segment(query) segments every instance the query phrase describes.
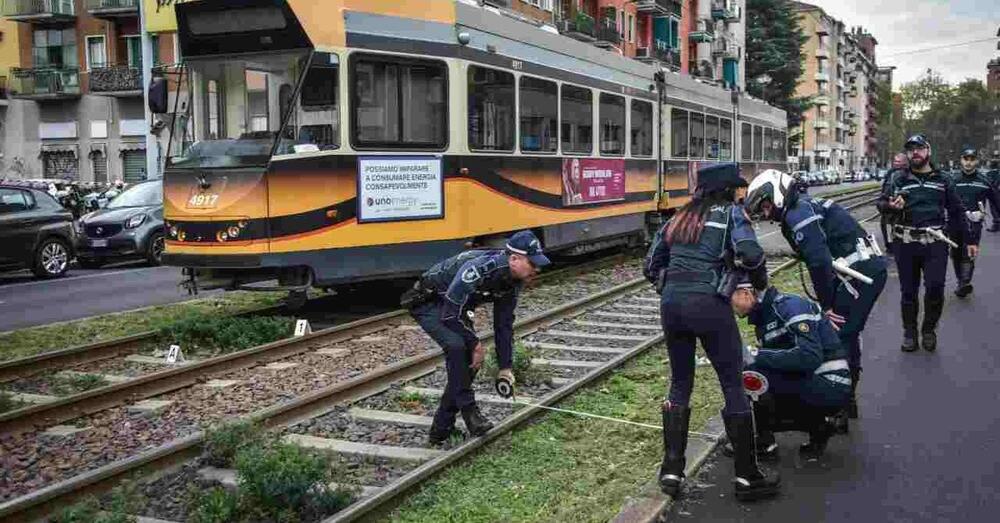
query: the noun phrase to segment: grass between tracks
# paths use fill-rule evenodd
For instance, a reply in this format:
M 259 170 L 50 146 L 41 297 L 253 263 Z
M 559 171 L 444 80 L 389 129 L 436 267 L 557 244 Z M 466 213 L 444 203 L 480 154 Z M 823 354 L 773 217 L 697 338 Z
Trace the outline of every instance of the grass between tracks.
M 0 361 L 4 361 L 62 349 L 160 329 L 188 318 L 228 315 L 278 304 L 284 295 L 283 293 L 258 292 L 228 292 L 223 295 L 131 311 L 104 315 L 73 321 L 0 333 Z
M 385 519 L 406 522 L 440 521 L 461 522 L 537 521 L 541 522 L 606 521 L 615 516 L 625 500 L 653 478 L 663 454 L 660 430 L 550 412 L 529 425 L 492 443 L 479 455 L 445 472 L 409 496 Z M 558 407 L 655 425 L 660 425 L 659 409 L 669 380 L 665 348 L 661 345 L 563 402 Z M 723 402 L 714 372 L 710 366 L 698 367 L 692 401 L 691 430 L 697 431 L 722 408 Z M 782 290 L 801 294 L 797 268 L 792 267 L 774 278 L 772 283 Z M 745 321 L 740 321 L 744 341 L 753 338 Z

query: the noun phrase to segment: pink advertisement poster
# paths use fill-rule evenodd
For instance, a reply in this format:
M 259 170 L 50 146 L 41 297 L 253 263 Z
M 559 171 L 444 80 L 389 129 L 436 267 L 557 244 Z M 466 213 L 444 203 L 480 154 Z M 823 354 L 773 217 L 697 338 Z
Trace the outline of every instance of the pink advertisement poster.
M 563 198 L 563 205 L 576 205 L 621 200 L 625 198 L 625 163 L 623 159 L 564 158 L 562 166 Z

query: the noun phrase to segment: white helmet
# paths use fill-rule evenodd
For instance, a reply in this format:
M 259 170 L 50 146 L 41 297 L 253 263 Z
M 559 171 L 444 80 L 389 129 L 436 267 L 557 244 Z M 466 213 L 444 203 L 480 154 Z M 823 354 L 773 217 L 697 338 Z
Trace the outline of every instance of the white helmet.
M 786 203 L 787 198 L 793 189 L 794 179 L 791 175 L 773 169 L 769 169 L 762 172 L 753 179 L 748 187 L 744 205 L 748 213 L 753 216 L 760 216 L 762 212 L 762 205 L 764 201 L 771 201 L 776 208 L 783 209 Z

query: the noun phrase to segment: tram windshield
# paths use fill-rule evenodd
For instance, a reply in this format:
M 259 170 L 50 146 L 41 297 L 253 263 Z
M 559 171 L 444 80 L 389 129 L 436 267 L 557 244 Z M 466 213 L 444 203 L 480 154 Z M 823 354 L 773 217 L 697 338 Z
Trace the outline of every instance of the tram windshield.
M 261 55 L 190 60 L 176 83 L 176 92 L 170 101 L 172 111 L 171 140 L 168 154 L 170 166 L 184 168 L 222 168 L 262 166 L 267 163 L 284 120 L 293 104 L 298 83 L 306 62 L 308 52 L 285 52 Z

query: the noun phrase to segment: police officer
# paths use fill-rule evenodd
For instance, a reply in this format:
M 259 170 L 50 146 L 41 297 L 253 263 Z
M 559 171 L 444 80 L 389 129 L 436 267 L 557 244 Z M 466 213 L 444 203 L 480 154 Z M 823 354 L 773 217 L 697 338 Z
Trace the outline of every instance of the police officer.
M 780 222 L 782 234 L 808 268 L 819 303 L 827 317 L 838 326 L 840 338 L 847 350 L 851 377 L 855 389 L 861 373 L 861 333 L 887 279 L 887 263 L 874 237 L 868 234 L 845 209 L 833 201 L 799 194 L 792 186 L 792 177 L 775 170 L 768 170 L 757 176 L 749 186 L 745 202 L 750 215 Z M 871 279 L 871 283 L 860 281 L 834 267 L 847 267 Z M 847 415 L 852 418 L 857 418 L 857 407 L 853 392 Z M 841 427 L 846 430 L 846 421 L 841 421 Z
M 891 213 L 894 220 L 893 235 L 898 244 L 894 251 L 900 279 L 902 316 L 904 333 L 901 349 L 907 352 L 915 351 L 918 346 L 917 324 L 919 312 L 918 293 L 922 273 L 925 289 L 923 323 L 921 327 L 922 345 L 925 350 L 934 351 L 937 346 L 936 327 L 943 310 L 945 277 L 948 259 L 948 241 L 960 244 L 965 241 L 967 226 L 965 211 L 952 179 L 940 173 L 931 163 L 931 145 L 922 134 L 911 136 L 905 143 L 909 164 L 908 169 L 897 174 L 883 193 L 878 205 L 882 212 Z M 950 230 L 955 237 L 948 239 L 941 229 Z M 969 256 L 975 256 L 974 247 L 968 246 Z
M 452 434 L 457 413 L 461 412 L 467 429 L 474 436 L 483 435 L 494 426 L 481 414 L 475 401 L 472 382 L 485 357 L 485 352 L 475 332 L 472 320 L 474 310 L 480 303 L 493 302 L 493 321 L 499 376 L 513 383 L 513 333 L 514 313 L 519 292 L 524 282 L 534 277 L 540 269 L 551 262 L 543 253 L 539 240 L 529 231 L 521 231 L 509 238 L 505 249 L 480 249 L 466 251 L 439 262 L 422 275 L 412 290 L 404 294 L 402 302 L 425 332 L 445 351 L 447 383 L 429 433 L 430 443 L 437 444 L 443 442 Z
M 989 170 L 987 173 L 987 179 L 992 188 L 1000 195 L 1000 151 L 993 151 L 991 159 L 989 163 Z M 1000 221 L 997 217 L 1000 213 L 999 209 L 991 205 L 991 210 L 993 217 L 992 225 L 987 230 L 990 232 L 996 232 L 1000 231 Z
M 885 192 L 887 187 L 891 182 L 893 177 L 898 172 L 906 169 L 908 165 L 908 160 L 905 153 L 900 152 L 894 155 L 891 163 L 891 167 L 882 180 L 881 191 Z M 886 213 L 880 213 L 880 228 L 883 238 L 883 242 L 886 246 L 888 251 L 892 253 L 893 245 L 892 236 L 890 233 L 891 224 Z
M 671 383 L 668 400 L 663 405 L 663 440 L 665 455 L 659 471 L 659 483 L 664 493 L 675 497 L 679 494 L 684 477 L 685 458 L 690 412 L 689 402 L 694 383 L 696 341 L 700 341 L 717 374 L 725 400 L 725 408 L 722 413 L 727 433 L 735 448 L 735 493 L 738 500 L 751 500 L 777 495 L 780 480 L 761 473 L 756 459 L 753 426 L 749 402 L 741 387 L 741 339 L 729 301 L 735 281 L 732 269 L 740 267 L 750 272 L 757 288 L 764 289 L 767 281 L 764 253 L 757 241 L 750 221 L 742 207 L 734 204 L 736 188 L 746 186 L 735 163 L 720 163 L 699 170 L 697 188 L 692 200 L 681 208 L 656 235 L 646 258 L 643 274 L 661 290 L 661 320 L 666 336 L 671 372 Z
M 777 458 L 777 446 L 772 433 L 789 430 L 800 430 L 809 433 L 810 441 L 799 448 L 804 457 L 815 458 L 822 454 L 835 429 L 826 418 L 844 409 L 849 400 L 852 389 L 848 364 L 840 340 L 832 324 L 823 314 L 818 304 L 796 295 L 781 293 L 772 286 L 762 293 L 756 292 L 750 283 L 741 283 L 732 297 L 732 306 L 737 315 L 744 317 L 753 325 L 760 348 L 755 351 L 747 349 L 744 353 L 745 368 L 762 373 L 768 379 L 768 392 L 754 403 L 755 418 L 758 434 L 758 457 Z
M 978 171 L 978 155 L 976 149 L 969 147 L 962 151 L 960 162 L 961 169 L 954 179 L 957 192 L 966 210 L 966 215 L 969 225 L 965 242 L 951 249 L 951 254 L 958 285 L 955 294 L 962 299 L 974 291 L 971 282 L 975 266 L 975 257 L 972 253 L 974 249 L 977 255 L 980 241 L 987 201 L 993 213 L 994 224 L 1000 215 L 996 190 L 990 184 L 985 175 Z M 953 236 L 960 236 L 952 231 Z

